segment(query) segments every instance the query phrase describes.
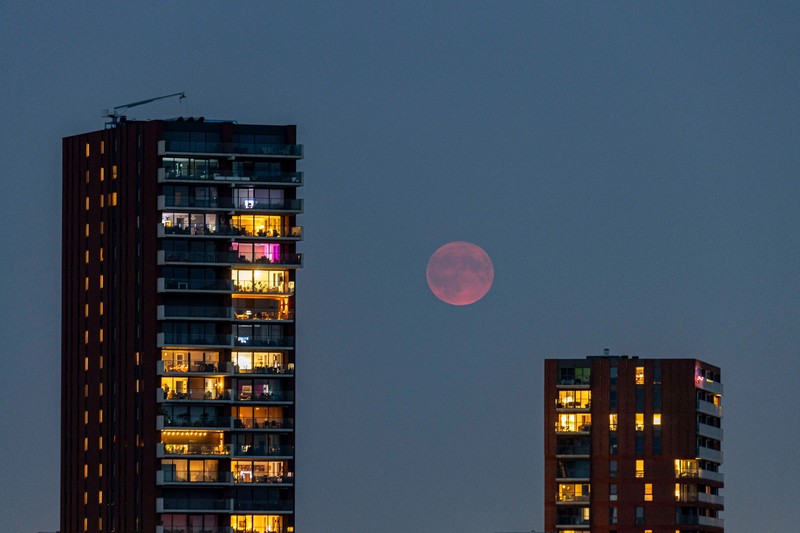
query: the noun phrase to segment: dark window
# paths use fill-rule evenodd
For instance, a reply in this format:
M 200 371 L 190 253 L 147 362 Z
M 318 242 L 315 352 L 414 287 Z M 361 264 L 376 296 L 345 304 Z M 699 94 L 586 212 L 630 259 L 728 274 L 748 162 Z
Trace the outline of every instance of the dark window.
M 636 432 L 635 443 L 635 451 L 636 455 L 644 455 L 644 432 Z
M 609 432 L 609 454 L 614 455 L 618 454 L 618 439 L 616 430 Z

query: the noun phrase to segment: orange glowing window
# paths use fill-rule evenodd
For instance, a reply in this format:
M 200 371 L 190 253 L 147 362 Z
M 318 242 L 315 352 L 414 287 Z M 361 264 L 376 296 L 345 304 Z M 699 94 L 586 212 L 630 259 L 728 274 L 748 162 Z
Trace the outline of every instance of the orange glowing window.
M 101 194 L 99 197 L 100 206 L 101 208 L 104 207 L 105 201 L 105 196 Z
M 657 413 L 653 414 L 653 425 L 656 426 L 660 426 L 661 424 L 661 415 L 660 413 Z
M 90 172 L 88 169 L 85 173 L 85 180 L 86 184 L 90 183 Z
M 111 195 L 111 204 L 112 206 L 116 206 L 117 204 L 117 193 L 115 192 L 114 191 Z
M 636 413 L 635 416 L 635 427 L 636 431 L 643 431 L 644 429 L 644 414 L 642 413 Z
M 104 154 L 104 141 L 101 140 L 100 145 L 100 153 L 103 154 Z
M 644 460 L 638 459 L 635 462 L 635 477 L 638 478 L 643 478 L 645 474 L 645 471 Z
M 653 484 L 651 483 L 645 483 L 644 488 L 644 501 L 653 501 Z
M 85 156 L 88 158 L 90 155 L 90 145 L 91 144 L 87 143 L 85 145 Z
M 118 176 L 117 165 L 113 165 L 112 168 L 112 179 L 115 180 L 116 180 Z
M 90 208 L 90 201 L 88 196 L 86 196 L 85 201 L 85 210 L 87 210 L 87 212 Z
M 635 370 L 635 384 L 639 385 L 644 384 L 644 367 L 636 367 Z
M 100 181 L 103 182 L 104 180 L 104 168 L 101 167 L 100 170 Z

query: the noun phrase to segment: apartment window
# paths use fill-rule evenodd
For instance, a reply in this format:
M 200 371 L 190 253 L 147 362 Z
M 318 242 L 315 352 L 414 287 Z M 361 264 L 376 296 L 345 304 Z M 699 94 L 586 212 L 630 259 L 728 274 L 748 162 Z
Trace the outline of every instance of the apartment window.
M 618 393 L 617 395 L 617 390 L 610 390 L 609 395 L 609 407 L 612 411 L 613 410 L 617 409 L 618 404 L 617 403 Z
M 90 200 L 88 196 L 86 196 L 85 201 L 85 209 L 87 212 L 90 208 Z
M 645 474 L 645 471 L 644 460 L 638 459 L 636 460 L 635 461 L 635 477 L 638 478 L 643 478 Z
M 638 385 L 643 385 L 644 383 L 644 368 L 643 366 L 641 367 L 636 367 L 635 370 L 635 384 Z
M 635 455 L 644 455 L 644 432 L 637 432 L 635 438 Z
M 635 429 L 638 433 L 639 432 L 644 430 L 644 415 L 643 413 L 637 412 L 635 415 Z
M 617 430 L 618 420 L 618 414 L 616 413 L 612 413 L 610 414 L 609 415 L 609 430 L 611 431 L 615 431 Z
M 116 180 L 118 176 L 117 165 L 113 165 L 112 168 L 112 180 Z
M 618 484 L 614 483 L 609 485 L 609 501 L 617 501 L 618 497 Z
M 653 484 L 651 483 L 645 483 L 644 486 L 644 501 L 653 501 Z
M 90 157 L 90 145 L 91 144 L 87 143 L 85 145 L 85 155 L 87 158 Z
M 616 507 L 610 507 L 609 510 L 609 523 L 612 524 L 617 524 L 618 522 L 618 508 Z
M 104 146 L 104 141 L 101 140 L 100 145 L 100 153 L 103 154 L 105 153 Z
M 557 496 L 557 502 L 590 502 L 590 484 L 559 484 L 559 488 Z
M 644 412 L 645 391 L 643 386 L 636 386 L 636 410 L 639 412 Z
M 660 413 L 657 413 L 653 414 L 653 425 L 656 426 L 660 426 L 661 424 L 661 415 Z
M 617 460 L 611 460 L 609 463 L 609 476 L 612 477 L 617 477 L 618 475 L 618 464 Z
M 104 168 L 101 167 L 100 170 L 100 181 L 103 182 L 104 180 Z
M 617 383 L 618 377 L 618 367 L 614 366 L 613 366 L 609 368 L 610 378 L 610 384 L 614 385 L 615 384 Z
M 653 410 L 660 411 L 662 407 L 662 389 L 660 384 L 653 385 Z
M 660 427 L 654 427 L 653 440 L 653 455 L 660 455 L 662 452 L 662 440 Z
M 635 517 L 635 521 L 636 525 L 643 525 L 645 520 L 644 515 L 644 507 L 636 507 Z
M 661 361 L 656 359 L 653 363 L 653 384 L 660 384 L 662 380 L 662 374 Z
M 609 455 L 616 455 L 618 452 L 618 437 L 616 431 L 611 431 L 613 432 L 609 432 Z
M 589 409 L 591 405 L 591 390 L 560 390 L 558 393 L 558 398 L 556 402 L 557 408 Z
M 85 236 L 88 237 L 89 237 L 90 233 L 90 226 L 87 222 L 85 225 Z

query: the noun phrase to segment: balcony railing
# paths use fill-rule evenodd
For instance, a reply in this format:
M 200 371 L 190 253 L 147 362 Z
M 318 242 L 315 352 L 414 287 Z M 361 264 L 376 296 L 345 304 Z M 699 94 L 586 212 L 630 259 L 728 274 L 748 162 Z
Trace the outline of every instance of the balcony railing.
M 198 484 L 207 483 L 231 483 L 233 479 L 231 471 L 205 471 L 177 470 L 159 470 L 157 473 L 157 484 L 172 483 L 194 483 Z
M 246 293 L 269 294 L 274 294 L 289 295 L 294 293 L 294 282 L 282 283 L 275 285 L 265 281 L 238 281 L 233 283 L 234 292 Z
M 176 455 L 229 456 L 231 453 L 231 445 L 227 444 L 220 445 L 208 444 L 163 444 L 158 444 L 159 448 L 157 456 L 162 457 L 166 455 Z
M 158 347 L 183 345 L 188 346 L 214 346 L 229 347 L 231 344 L 231 336 L 226 334 L 202 334 L 180 333 L 157 333 L 157 339 Z
M 160 223 L 158 226 L 158 237 L 164 237 L 168 235 L 186 236 L 239 237 L 250 237 L 268 239 L 291 239 L 296 240 L 302 238 L 303 230 L 302 226 L 290 226 L 279 228 L 266 228 L 253 230 L 243 227 L 233 225 L 221 224 L 210 225 L 206 224 L 192 224 L 181 226 L 166 226 Z
M 237 256 L 235 253 L 231 262 L 235 264 L 272 265 L 295 266 L 302 266 L 302 254 L 292 253 L 282 253 L 271 257 L 259 256 L 252 254 L 245 254 L 239 253 Z
M 292 347 L 294 343 L 294 337 L 288 336 L 245 336 L 239 335 L 234 337 L 234 346 L 239 347 Z
M 287 473 L 276 475 L 261 474 L 245 475 L 241 474 L 233 477 L 234 484 L 294 484 L 294 472 L 287 472 Z
M 294 375 L 294 364 L 290 363 L 286 365 L 260 366 L 252 368 L 242 368 L 237 365 L 234 365 L 234 374 L 279 374 Z
M 229 429 L 231 425 L 231 417 L 226 416 L 222 417 L 199 416 L 193 417 L 183 416 L 173 417 L 165 415 L 159 415 L 157 418 L 157 429 L 172 428 L 202 428 L 225 429 Z
M 590 495 L 588 494 L 581 495 L 567 494 L 556 494 L 556 503 L 586 503 L 590 502 Z
M 286 311 L 282 311 L 275 309 L 260 310 L 260 309 L 247 310 L 243 309 L 236 309 L 234 312 L 234 318 L 237 320 L 257 321 L 294 320 L 294 314 L 293 310 Z
M 170 401 L 177 400 L 200 401 L 227 401 L 231 399 L 231 389 L 221 389 L 216 391 L 212 391 L 201 388 L 191 388 L 181 391 L 177 391 L 172 389 L 166 390 L 159 388 L 158 390 L 163 400 Z
M 232 291 L 233 287 L 232 280 L 226 279 L 212 279 L 208 280 L 186 279 L 164 278 L 158 278 L 157 285 L 158 292 L 171 291 L 187 291 L 191 292 L 204 291 L 227 292 Z
M 235 533 L 233 528 L 226 526 L 188 526 L 186 525 L 176 526 L 156 525 L 156 533 Z M 254 532 L 248 531 L 245 533 L 252 533 Z
M 189 511 L 231 511 L 233 507 L 233 500 L 229 499 L 219 499 L 191 497 L 187 498 L 157 498 L 157 512 L 163 512 L 184 510 Z
M 565 433 L 588 433 L 591 429 L 591 424 L 587 423 L 571 425 L 563 425 L 556 422 L 555 427 L 556 432 Z
M 241 445 L 234 447 L 234 456 L 238 456 L 251 457 L 255 456 L 272 457 L 292 457 L 294 454 L 294 446 L 290 445 L 276 446 Z
M 303 157 L 303 146 L 298 144 L 232 143 L 193 141 L 184 141 L 162 140 L 159 144 L 159 156 L 168 153 L 190 153 L 213 154 L 233 154 L 298 158 Z
M 233 429 L 290 429 L 294 427 L 294 418 L 259 417 L 255 417 L 251 418 L 233 418 Z
M 557 446 L 556 455 L 590 455 L 590 446 L 588 443 L 585 445 L 561 445 Z
M 231 319 L 233 315 L 232 307 L 208 306 L 191 306 L 169 305 L 161 305 L 157 307 L 157 317 L 159 320 L 170 319 Z
M 232 373 L 233 369 L 233 365 L 229 362 L 207 361 L 168 360 L 167 360 L 157 361 L 157 375 L 181 373 Z
M 701 413 L 721 418 L 723 415 L 723 410 L 722 406 L 716 405 L 710 402 L 703 401 L 698 399 L 696 403 L 697 411 Z
M 236 499 L 234 502 L 234 510 L 239 511 L 288 511 L 294 509 L 294 502 L 291 500 L 248 500 Z
M 170 168 L 158 168 L 158 174 L 159 182 L 170 181 L 215 181 L 238 182 L 273 183 L 277 184 L 302 185 L 303 181 L 303 172 L 260 172 L 238 173 L 232 170 L 222 170 L 217 168 L 209 169 L 184 169 L 179 172 Z
M 724 505 L 724 497 L 720 495 L 710 494 L 703 492 L 699 492 L 697 496 L 697 501 L 714 505 Z
M 303 211 L 303 199 L 277 198 L 244 198 L 220 197 L 206 198 L 186 196 L 159 195 L 157 200 L 158 210 L 184 209 L 235 210 L 260 211 L 284 211 L 299 212 Z
M 723 437 L 723 430 L 719 427 L 708 425 L 709 424 L 698 423 L 697 427 L 697 431 L 698 435 L 722 441 Z
M 698 458 L 710 461 L 717 463 L 723 463 L 723 455 L 721 451 L 706 447 L 702 446 L 697 446 L 697 454 Z
M 267 393 L 258 393 L 258 394 L 246 392 L 240 392 L 236 394 L 235 401 L 258 402 L 290 402 L 294 400 L 294 391 L 271 391 Z

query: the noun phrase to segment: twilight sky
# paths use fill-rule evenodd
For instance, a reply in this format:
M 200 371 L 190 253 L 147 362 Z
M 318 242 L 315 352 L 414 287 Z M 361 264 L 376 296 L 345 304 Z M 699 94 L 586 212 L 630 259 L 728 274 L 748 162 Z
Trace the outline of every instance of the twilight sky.
M 60 138 L 104 127 L 100 109 L 185 90 L 191 115 L 256 123 L 296 123 L 305 151 L 304 267 L 298 281 L 298 361 L 297 530 L 304 533 L 482 533 L 542 529 L 542 359 L 612 352 L 649 357 L 698 357 L 723 368 L 727 532 L 796 530 L 797 516 L 789 510 L 800 474 L 797 403 L 800 361 L 800 5 L 796 2 L 543 3 L 462 1 L 454 2 L 0 2 L 0 146 L 3 153 L 1 327 L 5 379 L 0 391 L 0 530 L 25 533 L 58 528 L 60 321 Z M 438 246 L 458 239 L 483 246 L 494 262 L 494 288 L 472 306 L 455 307 L 437 300 L 426 286 L 425 263 Z M 130 110 L 130 118 L 168 118 L 187 110 L 170 101 Z

